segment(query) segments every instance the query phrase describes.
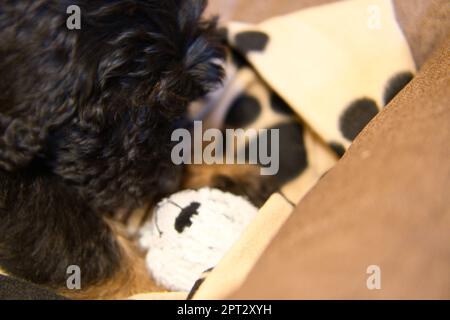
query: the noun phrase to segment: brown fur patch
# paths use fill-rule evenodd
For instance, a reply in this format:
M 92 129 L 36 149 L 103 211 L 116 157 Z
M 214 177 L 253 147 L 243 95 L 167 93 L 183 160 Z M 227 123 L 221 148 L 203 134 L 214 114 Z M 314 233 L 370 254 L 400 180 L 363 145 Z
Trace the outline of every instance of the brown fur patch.
M 190 165 L 186 167 L 186 171 L 185 178 L 183 182 L 183 189 L 196 189 L 204 187 L 218 188 L 218 189 L 246 197 L 257 206 L 262 206 L 269 196 L 276 191 L 277 187 L 273 177 L 265 176 L 260 176 L 260 167 L 255 165 L 234 165 Z
M 134 295 L 142 293 L 151 292 L 164 291 L 162 288 L 158 287 L 150 275 L 146 268 L 145 259 L 145 253 L 138 248 L 137 244 L 127 237 L 123 226 L 114 222 L 110 222 L 121 248 L 122 252 L 123 260 L 119 271 L 111 278 L 98 284 L 87 287 L 80 290 L 72 290 L 64 289 L 57 292 L 66 297 L 74 299 L 126 299 Z

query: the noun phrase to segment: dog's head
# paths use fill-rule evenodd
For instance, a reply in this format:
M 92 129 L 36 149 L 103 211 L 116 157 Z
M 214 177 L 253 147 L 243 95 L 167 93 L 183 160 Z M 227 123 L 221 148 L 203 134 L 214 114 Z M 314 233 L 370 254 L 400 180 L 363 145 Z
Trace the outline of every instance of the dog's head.
M 29 1 L 28 16 L 19 28 L 21 35 L 4 32 L 4 36 L 20 50 L 10 50 L 10 59 L 20 71 L 15 75 L 27 75 L 27 79 L 13 80 L 13 75 L 6 76 L 14 96 L 3 99 L 11 105 L 0 107 L 0 167 L 12 171 L 33 165 L 57 175 L 79 190 L 81 195 L 96 208 L 111 211 L 121 206 L 134 206 L 142 200 L 173 191 L 178 182 L 179 169 L 172 164 L 170 135 L 178 119 L 185 115 L 189 103 L 205 94 L 220 83 L 223 71 L 219 63 L 224 54 L 215 31 L 215 21 L 201 19 L 207 0 L 83 0 L 73 1 L 39 0 L 37 2 Z M 81 30 L 66 29 L 66 5 L 77 4 L 81 10 Z M 9 7 L 20 6 L 12 2 L 7 2 Z M 28 27 L 30 35 L 22 34 Z
M 80 30 L 74 59 L 85 66 L 88 78 L 96 82 L 82 85 L 79 94 L 105 101 L 125 97 L 134 105 L 126 107 L 148 107 L 166 117 L 178 116 L 184 111 L 187 103 L 205 94 L 220 81 L 222 70 L 217 60 L 224 56 L 215 31 L 215 21 L 201 20 L 201 16 L 206 4 L 206 0 L 170 0 L 166 1 L 150 0 L 122 0 L 120 1 L 86 1 L 87 13 L 84 17 L 85 27 Z M 110 105 L 111 111 L 117 111 L 117 106 Z M 106 5 L 99 5 L 98 3 L 110 3 Z

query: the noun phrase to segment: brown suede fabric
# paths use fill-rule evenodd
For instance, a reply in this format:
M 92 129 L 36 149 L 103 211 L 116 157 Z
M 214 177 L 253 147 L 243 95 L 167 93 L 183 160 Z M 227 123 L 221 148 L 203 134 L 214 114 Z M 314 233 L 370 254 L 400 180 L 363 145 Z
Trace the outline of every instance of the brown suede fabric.
M 450 32 L 450 1 L 446 0 L 394 0 L 398 20 L 409 43 L 417 66 L 421 67 L 434 49 L 438 48 Z
M 450 91 L 450 36 L 443 46 L 437 49 L 418 75 L 368 126 L 356 140 L 348 152 L 335 168 L 330 171 L 304 199 L 265 252 L 241 289 L 231 299 L 276 299 L 329 298 L 333 299 L 450 298 Z M 367 290 L 366 281 L 369 276 L 366 272 L 369 265 L 378 265 L 381 269 L 381 290 Z

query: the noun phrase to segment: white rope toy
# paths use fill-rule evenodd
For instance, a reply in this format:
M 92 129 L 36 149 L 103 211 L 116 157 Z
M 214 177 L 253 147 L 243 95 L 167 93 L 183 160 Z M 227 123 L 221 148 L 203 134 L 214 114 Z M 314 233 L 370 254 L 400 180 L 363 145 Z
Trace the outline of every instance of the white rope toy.
M 259 210 L 244 198 L 215 189 L 204 188 L 199 190 L 190 190 L 182 191 L 162 200 L 155 209 L 152 218 L 140 231 L 140 246 L 148 251 L 146 260 L 149 271 L 157 283 L 169 290 L 188 292 L 204 271 L 215 266 L 238 238 Z

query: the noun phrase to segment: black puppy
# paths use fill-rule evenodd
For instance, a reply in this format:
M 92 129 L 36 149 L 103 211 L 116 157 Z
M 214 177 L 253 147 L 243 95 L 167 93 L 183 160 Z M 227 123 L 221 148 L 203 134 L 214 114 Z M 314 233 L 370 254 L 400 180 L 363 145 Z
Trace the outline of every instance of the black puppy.
M 172 164 L 170 136 L 178 120 L 184 116 L 188 103 L 205 94 L 220 83 L 223 71 L 218 62 L 225 55 L 215 33 L 215 22 L 200 19 L 207 1 L 197 0 L 1 0 L 0 8 L 0 266 L 9 273 L 54 288 L 63 288 L 66 283 L 66 267 L 77 264 L 81 269 L 83 285 L 93 284 L 113 277 L 121 267 L 125 253 L 105 217 L 119 209 L 130 209 L 174 191 L 179 187 L 181 170 Z M 81 30 L 68 30 L 66 26 L 67 9 L 72 4 L 81 8 Z

